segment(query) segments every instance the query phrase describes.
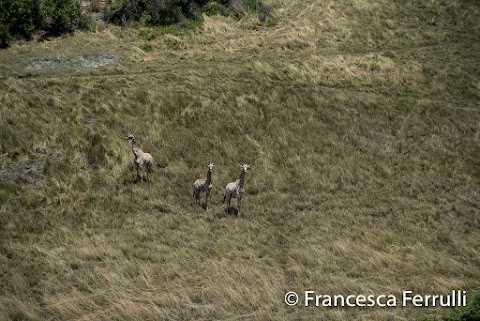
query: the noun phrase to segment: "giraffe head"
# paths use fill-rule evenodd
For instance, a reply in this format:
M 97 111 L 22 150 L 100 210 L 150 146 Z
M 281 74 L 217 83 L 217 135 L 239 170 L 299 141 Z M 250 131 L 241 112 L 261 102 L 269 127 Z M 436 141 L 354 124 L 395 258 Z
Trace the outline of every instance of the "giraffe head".
M 247 170 L 251 168 L 251 166 L 247 164 L 242 164 L 244 165 L 240 165 L 243 171 L 246 172 L 247 172 Z
M 214 164 L 212 163 L 210 163 L 207 165 L 209 169 L 209 171 L 212 171 L 214 166 Z
M 126 137 L 124 138 L 127 140 L 134 140 L 135 142 L 136 139 L 134 135 L 132 134 L 130 134 Z

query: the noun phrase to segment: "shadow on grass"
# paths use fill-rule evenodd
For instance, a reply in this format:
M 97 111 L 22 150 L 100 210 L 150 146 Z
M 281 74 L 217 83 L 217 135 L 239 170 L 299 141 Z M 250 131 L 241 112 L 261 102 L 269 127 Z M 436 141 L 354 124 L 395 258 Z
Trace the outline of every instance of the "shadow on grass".
M 127 178 L 129 179 L 124 179 L 123 184 L 125 185 L 129 185 L 146 184 L 152 183 L 152 180 L 141 180 L 137 178 Z
M 233 207 L 229 207 L 229 208 L 224 209 L 224 213 L 227 215 L 233 215 L 238 217 L 238 209 L 237 209 Z

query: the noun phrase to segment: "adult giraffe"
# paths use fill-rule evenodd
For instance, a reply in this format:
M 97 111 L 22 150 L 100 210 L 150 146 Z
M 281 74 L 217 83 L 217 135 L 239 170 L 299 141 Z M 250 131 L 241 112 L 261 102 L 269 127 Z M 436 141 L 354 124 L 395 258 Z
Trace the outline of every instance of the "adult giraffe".
M 238 215 L 240 215 L 241 205 L 241 201 L 244 190 L 245 177 L 246 173 L 251 166 L 246 164 L 241 165 L 242 171 L 239 178 L 235 182 L 227 183 L 225 190 L 225 194 L 223 202 L 228 204 L 225 210 L 227 212 L 231 206 L 230 203 L 232 197 L 236 197 L 238 206 Z

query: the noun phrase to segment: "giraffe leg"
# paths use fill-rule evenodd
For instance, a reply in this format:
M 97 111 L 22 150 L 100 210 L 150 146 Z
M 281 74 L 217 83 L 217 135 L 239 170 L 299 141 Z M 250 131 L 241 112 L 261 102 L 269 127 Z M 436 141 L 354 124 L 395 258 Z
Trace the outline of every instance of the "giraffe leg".
M 147 173 L 146 177 L 147 175 L 147 181 L 149 181 L 149 183 L 152 179 L 151 174 L 152 176 L 152 172 L 151 165 L 152 164 L 148 163 L 146 169 Z
M 138 173 L 140 181 L 141 182 L 147 181 L 146 180 L 146 165 L 145 167 L 144 163 L 139 163 L 138 169 Z
M 197 189 L 194 190 L 195 204 L 199 204 L 199 190 Z
M 137 182 L 141 182 L 141 177 L 142 179 L 141 172 L 141 171 L 139 167 L 137 165 Z
M 136 162 L 134 162 L 134 168 L 137 174 L 136 181 L 137 182 L 138 182 L 139 176 L 139 171 L 138 166 Z
M 237 216 L 238 215 L 240 215 L 241 205 L 241 200 L 242 196 L 241 194 L 237 196 L 238 210 Z
M 210 192 L 211 191 L 207 188 L 205 191 L 206 197 L 205 208 L 208 212 L 208 200 Z
M 230 210 L 230 199 L 231 195 L 227 193 L 224 198 L 224 202 L 226 203 L 225 213 L 226 212 L 228 213 L 229 208 Z

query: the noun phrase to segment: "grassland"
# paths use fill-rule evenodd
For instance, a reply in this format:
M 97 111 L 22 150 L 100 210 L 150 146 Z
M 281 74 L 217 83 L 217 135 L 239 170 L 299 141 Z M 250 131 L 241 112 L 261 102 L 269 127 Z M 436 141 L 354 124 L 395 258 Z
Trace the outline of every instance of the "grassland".
M 113 26 L 95 33 L 80 33 L 47 41 L 18 44 L 0 52 L 1 173 L 11 173 L 30 160 L 43 160 L 39 177 L 0 181 L 0 320 L 413 320 L 446 314 L 446 308 L 359 308 L 339 309 L 288 307 L 282 302 L 286 291 L 312 290 L 328 294 L 400 294 L 404 289 L 422 293 L 450 293 L 453 288 L 467 290 L 469 299 L 480 290 L 480 14 L 477 1 L 397 0 L 291 1 L 271 0 L 278 23 L 268 28 L 258 24 L 254 16 L 239 21 L 223 17 L 206 17 L 202 28 L 187 32 L 150 28 L 122 30 Z M 119 57 L 115 64 L 95 69 L 64 66 L 39 69 L 24 68 L 34 59 L 49 57 L 71 58 L 105 53 Z M 242 216 L 225 215 L 221 202 L 225 184 L 237 178 L 244 161 L 255 169 L 247 175 Z M 153 155 L 157 164 L 153 183 L 136 184 L 130 145 L 123 139 L 130 131 L 137 136 L 141 147 Z M 192 182 L 205 174 L 208 162 L 215 162 L 210 211 L 193 204 Z

